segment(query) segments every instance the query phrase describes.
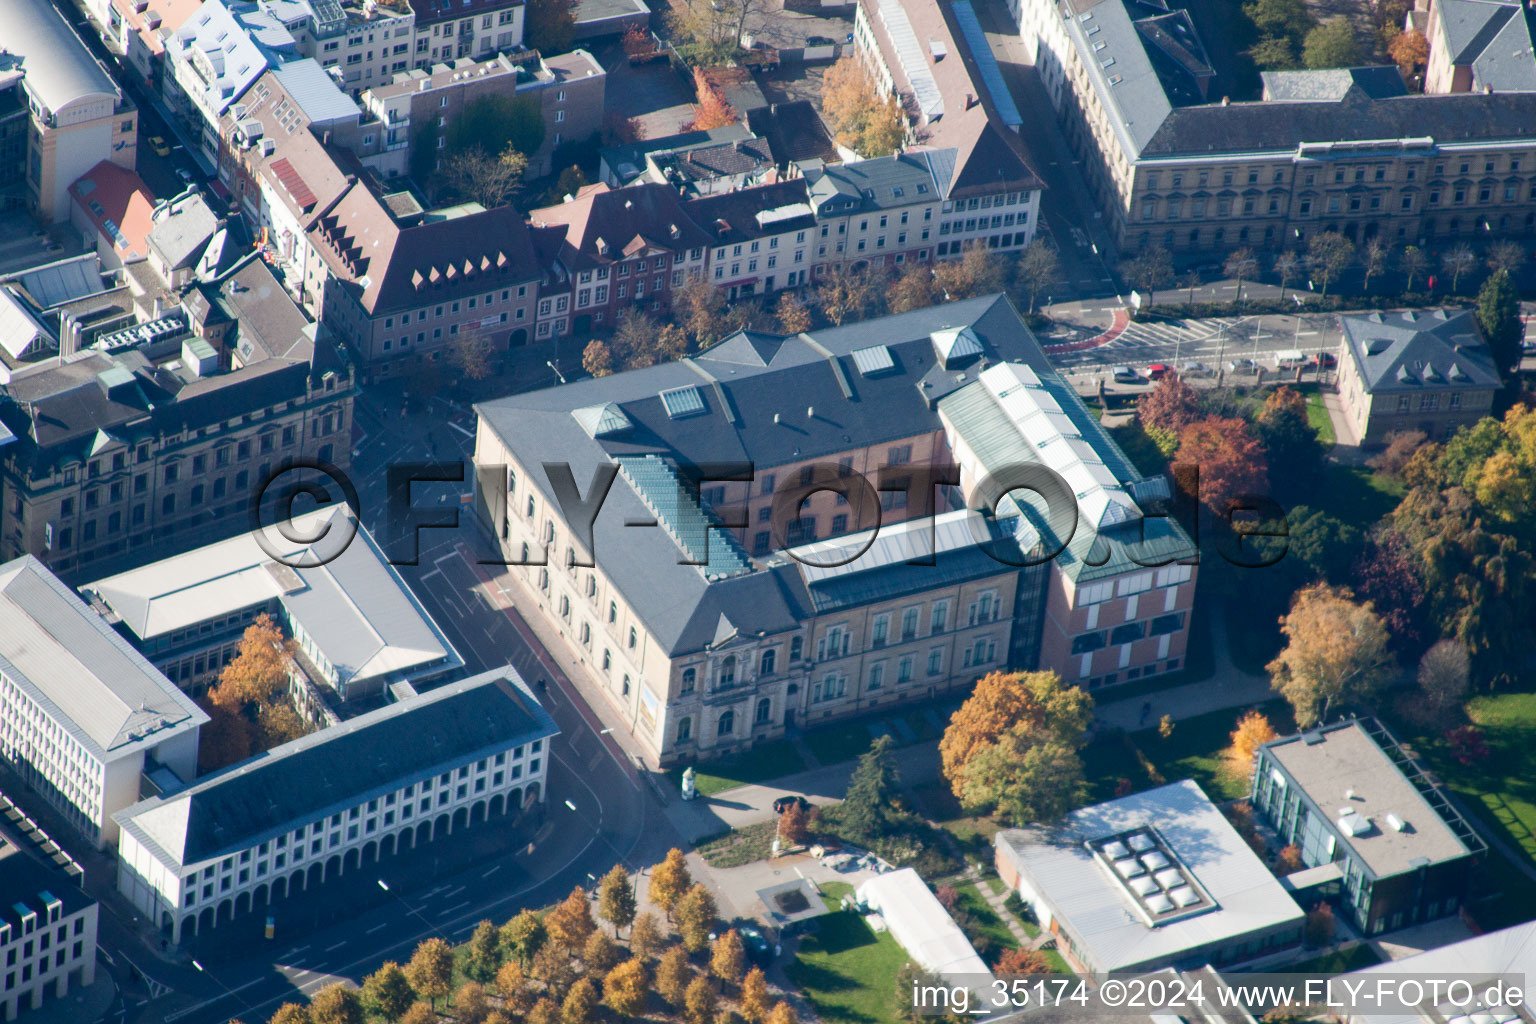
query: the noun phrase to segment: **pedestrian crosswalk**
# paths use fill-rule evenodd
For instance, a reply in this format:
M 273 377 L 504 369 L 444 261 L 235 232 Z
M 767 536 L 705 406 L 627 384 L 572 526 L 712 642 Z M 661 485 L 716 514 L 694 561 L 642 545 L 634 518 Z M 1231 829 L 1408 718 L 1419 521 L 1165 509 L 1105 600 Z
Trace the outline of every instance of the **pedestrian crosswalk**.
M 1192 346 L 1216 337 L 1237 322 L 1237 318 L 1213 318 L 1187 321 L 1132 322 L 1113 343 L 1116 348 L 1132 352 L 1156 350 L 1157 354 L 1171 356 L 1174 348 L 1181 346 Z

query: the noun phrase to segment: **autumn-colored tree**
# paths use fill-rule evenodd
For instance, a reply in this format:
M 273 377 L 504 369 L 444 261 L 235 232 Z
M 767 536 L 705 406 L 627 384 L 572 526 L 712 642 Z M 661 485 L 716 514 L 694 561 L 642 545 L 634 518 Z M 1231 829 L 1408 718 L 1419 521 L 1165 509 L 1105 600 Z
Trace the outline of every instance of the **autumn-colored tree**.
M 398 1024 L 438 1024 L 438 1014 L 427 1002 L 419 1001 L 412 1004 L 400 1019 Z
M 438 937 L 430 937 L 419 944 L 405 969 L 408 981 L 418 996 L 425 996 L 435 1011 L 435 999 L 449 995 L 453 969 L 452 952 L 446 941 Z
M 454 1011 L 458 1024 L 484 1024 L 492 1008 L 483 986 L 477 982 L 470 980 L 460 986 L 454 997 Z
M 1234 774 L 1246 779 L 1251 774 L 1257 751 L 1263 744 L 1275 739 L 1278 735 L 1265 715 L 1256 709 L 1247 711 L 1239 720 L 1230 737 L 1231 741 L 1225 753 L 1225 757 Z
M 763 1024 L 770 1010 L 769 995 L 765 975 L 761 968 L 753 967 L 747 974 L 743 982 L 740 997 L 741 1014 L 749 1024 Z
M 674 313 L 685 328 L 697 347 L 707 346 L 722 336 L 723 319 L 726 313 L 727 301 L 724 292 L 706 280 L 700 278 L 690 280 L 673 294 Z
M 1267 667 L 1274 686 L 1294 708 L 1296 723 L 1304 729 L 1323 719 L 1334 701 L 1352 701 L 1369 697 L 1394 671 L 1393 659 L 1388 647 L 1389 635 L 1369 604 L 1356 604 L 1350 591 L 1320 583 L 1297 592 L 1289 613 L 1280 622 L 1288 644 Z
M 887 307 L 891 313 L 900 313 L 931 306 L 940 298 L 935 282 L 933 270 L 926 264 L 912 263 L 892 284 L 886 298 Z
M 495 980 L 495 987 L 504 1004 L 514 1015 L 522 1016 L 527 1014 L 536 1000 L 536 994 L 529 981 L 528 977 L 519 963 L 514 960 L 508 960 L 498 971 Z
M 1325 946 L 1333 940 L 1336 924 L 1332 910 L 1328 904 L 1320 902 L 1306 913 L 1304 928 L 1304 940 L 1307 946 L 1312 947 Z
M 1005 280 L 1006 270 L 1000 259 L 980 239 L 968 245 L 960 259 L 939 260 L 934 266 L 933 273 L 936 286 L 951 302 L 1001 291 Z
M 488 153 L 480 147 L 475 147 L 449 155 L 444 161 L 441 172 L 441 184 L 461 198 L 475 202 L 489 209 L 506 205 L 516 191 L 527 166 L 527 157 L 510 145 L 499 154 Z
M 710 973 L 724 984 L 735 985 L 741 981 L 746 968 L 746 952 L 739 934 L 735 929 L 730 929 L 715 940 L 711 954 Z
M 1291 873 L 1301 870 L 1303 866 L 1303 860 L 1300 847 L 1293 843 L 1282 848 L 1277 855 L 1278 862 L 1284 872 Z
M 662 946 L 663 936 L 655 915 L 649 911 L 642 913 L 636 918 L 629 937 L 629 945 L 633 955 L 644 960 L 650 960 Z
M 561 1010 L 560 1005 L 547 995 L 537 1000 L 525 1019 L 527 1024 L 561 1024 Z
M 648 887 L 648 898 L 668 915 L 669 920 L 673 919 L 674 908 L 693 883 L 682 851 L 673 847 L 667 854 L 663 861 L 653 867 Z
M 818 279 L 815 300 L 826 318 L 836 326 L 861 320 L 877 306 L 881 297 L 879 289 L 884 283 L 884 277 L 876 275 L 866 268 L 857 270 L 845 263 L 834 263 Z
M 976 752 L 966 767 L 963 786 L 957 795 L 965 809 L 975 812 L 991 810 L 1017 826 L 1052 821 L 1082 804 L 1088 791 L 1083 766 L 1077 750 L 1084 740 L 1073 743 L 1042 733 L 1024 722 L 1007 731 L 998 741 Z
M 588 895 L 582 887 L 576 886 L 567 897 L 546 916 L 546 924 L 551 939 L 573 954 L 582 950 L 588 936 L 597 928 L 593 919 Z
M 615 864 L 605 875 L 599 885 L 598 911 L 602 919 L 613 925 L 616 933 L 634 922 L 637 910 L 635 892 L 627 871 L 622 864 Z
M 369 1011 L 390 1021 L 395 1021 L 402 1017 L 416 1000 L 416 995 L 399 963 L 388 961 L 366 978 L 362 987 L 362 998 L 365 1006 Z
M 880 94 L 873 77 L 857 57 L 847 55 L 828 68 L 823 78 L 822 109 L 837 142 L 853 150 L 865 159 L 889 155 L 901 144 L 904 134 L 904 119 L 900 106 L 892 96 Z
M 1226 519 L 1234 502 L 1244 495 L 1263 493 L 1266 487 L 1267 471 L 1262 447 L 1243 419 L 1212 417 L 1189 424 L 1180 433 L 1175 463 L 1195 465 L 1199 474 L 1199 498 L 1218 517 Z
M 709 82 L 702 67 L 696 67 L 693 72 L 696 97 L 693 120 L 687 124 L 685 130 L 692 131 L 706 131 L 734 124 L 740 119 L 738 112 L 728 103 L 718 89 Z
M 283 1003 L 269 1019 L 268 1024 L 312 1024 L 308 1008 L 302 1005 L 290 1003 Z
M 643 56 L 655 52 L 656 45 L 649 32 L 639 24 L 631 24 L 626 30 L 621 39 L 621 45 L 627 57 Z
M 714 1017 L 718 1002 L 714 988 L 703 978 L 696 978 L 687 988 L 684 999 L 684 1020 L 689 1024 L 714 1024 Z
M 499 929 L 499 937 L 505 958 L 512 958 L 526 970 L 537 952 L 544 946 L 547 940 L 547 930 L 542 919 L 533 910 L 523 909 Z
M 356 991 L 341 983 L 335 983 L 320 990 L 311 1001 L 309 1012 L 312 1024 L 365 1024 L 363 1005 Z
M 994 967 L 994 973 L 1000 976 L 1033 975 L 1052 973 L 1053 969 L 1049 961 L 1041 951 L 1026 949 L 1011 949 L 1005 951 L 997 960 Z
M 616 1012 L 624 1016 L 638 1016 L 644 1010 L 649 983 L 649 973 L 644 962 L 637 958 L 631 958 L 608 971 L 603 983 L 604 1002 Z
M 774 314 L 778 322 L 780 332 L 784 334 L 796 334 L 809 331 L 812 325 L 811 311 L 795 293 L 787 291 L 781 294 L 774 308 Z
M 210 771 L 305 734 L 311 730 L 295 710 L 290 695 L 289 671 L 295 644 L 284 635 L 270 616 L 263 613 L 247 628 L 237 648 L 236 656 L 224 669 L 217 684 L 211 688 L 201 703 L 213 720 L 201 733 L 199 756 L 200 769 Z
M 623 959 L 623 954 L 618 944 L 603 931 L 599 929 L 593 931 L 588 937 L 582 949 L 582 960 L 588 974 L 598 980 L 602 979 L 610 969 Z
M 798 1019 L 793 1009 L 787 1002 L 780 1000 L 773 1007 L 766 1020 L 766 1024 L 798 1024 Z
M 600 1001 L 600 995 L 594 983 L 589 978 L 581 978 L 572 985 L 561 1003 L 560 1018 L 561 1024 L 591 1024 Z
M 809 830 L 809 813 L 797 802 L 793 802 L 779 818 L 778 833 L 782 843 L 791 846 L 797 846 L 806 842 Z
M 979 752 L 997 743 L 1005 735 L 1020 724 L 1073 745 L 1079 744 L 1092 711 L 1093 699 L 1079 687 L 1065 686 L 1054 672 L 1015 673 L 991 672 L 978 681 L 970 696 L 951 718 L 940 745 L 942 771 L 957 795 L 963 790 L 970 761 Z
M 543 996 L 537 1003 L 533 1004 L 533 1009 L 528 1010 L 527 1024 L 561 1024 L 561 1005 L 548 996 Z
M 1309 421 L 1305 397 L 1291 387 L 1280 387 L 1270 393 L 1256 418 L 1256 431 L 1265 453 L 1266 465 L 1279 477 L 1300 483 L 1312 478 L 1321 466 L 1323 451 L 1316 428 Z
M 1177 436 L 1182 430 L 1202 417 L 1200 394 L 1175 371 L 1165 374 L 1153 387 L 1137 400 L 1137 415 L 1146 430 L 1158 429 Z
M 1388 46 L 1388 54 L 1397 65 L 1405 81 L 1411 82 L 1418 69 L 1426 65 L 1429 57 L 1429 45 L 1423 32 L 1417 29 L 1409 29 L 1399 33 Z
M 584 370 L 594 377 L 602 377 L 612 374 L 614 370 L 613 361 L 613 356 L 610 346 L 601 339 L 592 339 L 585 347 L 583 351 L 582 364 Z
M 702 883 L 694 883 L 678 902 L 676 906 L 675 917 L 684 947 L 690 952 L 699 952 L 707 946 L 709 933 L 715 922 L 717 914 L 716 904 L 712 896 Z
M 689 961 L 686 950 L 681 945 L 673 945 L 661 956 L 656 973 L 656 989 L 666 1001 L 679 1009 L 683 1006 L 686 990 L 695 977 L 694 971 Z

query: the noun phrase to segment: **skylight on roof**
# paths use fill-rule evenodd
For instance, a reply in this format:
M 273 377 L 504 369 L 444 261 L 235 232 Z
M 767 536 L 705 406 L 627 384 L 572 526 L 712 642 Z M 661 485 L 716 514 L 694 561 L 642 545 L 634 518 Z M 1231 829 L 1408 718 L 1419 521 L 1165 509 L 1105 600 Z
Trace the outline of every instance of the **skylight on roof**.
M 1151 928 L 1195 914 L 1217 909 L 1217 903 L 1178 859 L 1176 853 L 1153 827 L 1145 825 L 1121 833 L 1089 841 L 1084 844 L 1102 866 L 1107 867 L 1144 924 Z
M 864 377 L 872 377 L 894 369 L 894 361 L 890 349 L 882 344 L 855 350 L 851 354 L 857 368 Z
M 700 390 L 692 385 L 660 392 L 659 397 L 670 419 L 679 419 L 702 414 L 706 411 L 705 405 Z

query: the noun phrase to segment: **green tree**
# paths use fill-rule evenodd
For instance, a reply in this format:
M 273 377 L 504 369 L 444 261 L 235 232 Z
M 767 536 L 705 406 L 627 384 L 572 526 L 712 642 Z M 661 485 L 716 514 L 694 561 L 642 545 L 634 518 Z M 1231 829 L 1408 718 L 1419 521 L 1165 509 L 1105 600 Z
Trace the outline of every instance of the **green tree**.
M 709 933 L 716 920 L 717 910 L 714 899 L 702 883 L 695 883 L 677 903 L 675 916 L 684 947 L 690 952 L 699 952 L 707 946 Z
M 1313 26 L 1313 20 L 1306 7 L 1304 0 L 1254 0 L 1243 5 L 1243 11 L 1261 35 L 1277 36 L 1298 40 L 1304 37 Z
M 1334 701 L 1355 701 L 1371 696 L 1395 671 L 1386 629 L 1369 605 L 1355 604 L 1349 591 L 1320 584 L 1299 591 L 1280 627 L 1287 640 L 1286 648 L 1267 666 L 1274 686 L 1292 706 L 1297 724 L 1305 728 L 1325 719 Z
M 604 876 L 599 886 L 598 908 L 600 916 L 614 926 L 616 933 L 634 922 L 637 909 L 635 893 L 627 871 L 622 864 L 616 864 Z
M 535 955 L 547 942 L 547 931 L 541 918 L 532 910 L 524 909 L 500 928 L 499 937 L 505 956 L 513 958 L 526 970 Z
M 581 978 L 572 985 L 561 1005 L 560 1018 L 561 1024 L 591 1024 L 600 1001 L 600 996 L 594 983 L 589 978 Z
M 875 740 L 866 753 L 862 755 L 850 779 L 841 811 L 843 820 L 857 835 L 868 838 L 880 835 L 885 831 L 892 803 L 899 791 L 899 776 L 893 752 L 894 741 L 888 733 Z
M 1303 62 L 1309 69 L 1326 69 L 1352 67 L 1359 63 L 1360 57 L 1353 30 L 1346 18 L 1339 16 L 1324 22 L 1307 33 L 1303 48 Z
M 648 899 L 658 906 L 672 919 L 674 908 L 693 883 L 682 850 L 673 847 L 663 860 L 652 868 L 648 889 Z
M 1310 480 L 1320 468 L 1323 452 L 1316 430 L 1309 421 L 1305 397 L 1291 387 L 1281 387 L 1270 393 L 1255 420 L 1256 433 L 1264 448 L 1269 467 L 1281 478 L 1303 483 Z
M 416 995 L 399 963 L 388 961 L 365 979 L 362 989 L 362 996 L 365 1007 L 372 1013 L 382 1017 L 387 1021 L 398 1021 L 416 1000 Z
M 1338 232 L 1328 231 L 1314 236 L 1308 245 L 1308 258 L 1314 277 L 1321 285 L 1321 295 L 1326 298 L 1330 284 L 1353 262 L 1355 251 L 1354 243 Z
M 1512 380 L 1520 361 L 1524 329 L 1518 294 L 1507 270 L 1500 269 L 1487 279 L 1478 291 L 1475 317 L 1487 341 L 1496 368 L 1506 381 Z
M 488 156 L 501 156 L 510 149 L 526 158 L 535 153 L 541 146 L 545 136 L 545 128 L 541 111 L 537 101 L 526 96 L 516 97 L 499 94 L 484 94 L 469 102 L 444 130 L 444 160 L 453 155 L 477 150 Z M 532 19 L 534 4 L 528 4 L 528 17 Z M 536 4 L 552 0 L 535 0 Z
M 1043 737 L 1027 723 L 1020 723 L 996 742 L 979 751 L 969 762 L 961 802 L 965 807 L 979 809 L 992 808 L 1016 826 L 1053 821 L 1082 804 L 1087 790 L 1082 762 L 1076 751 L 1081 739 L 1075 745 L 1053 737 Z
M 501 965 L 502 955 L 498 931 L 491 921 L 485 920 L 478 923 L 469 941 L 469 952 L 465 967 L 465 973 L 474 980 L 486 982 L 492 979 Z
M 1299 64 L 1296 44 L 1292 39 L 1282 36 L 1264 36 L 1246 51 L 1260 71 L 1295 70 Z
M 357 992 L 341 983 L 335 983 L 320 990 L 312 1000 L 309 1010 L 312 1024 L 365 1024 L 363 1006 Z
M 1040 741 L 1054 741 L 1077 750 L 1092 716 L 1093 698 L 1079 687 L 1064 685 L 1055 672 L 992 673 L 979 680 L 970 696 L 952 716 L 940 744 L 942 771 L 957 798 L 964 801 L 972 764 L 979 755 L 1022 726 Z
M 527 47 L 550 55 L 564 53 L 572 48 L 575 35 L 575 0 L 529 0 L 525 9 L 524 41 Z
M 405 969 L 407 980 L 418 995 L 427 997 L 431 1006 L 435 1010 L 435 999 L 448 996 L 453 972 L 453 961 L 451 949 L 442 938 L 432 937 L 420 943 Z

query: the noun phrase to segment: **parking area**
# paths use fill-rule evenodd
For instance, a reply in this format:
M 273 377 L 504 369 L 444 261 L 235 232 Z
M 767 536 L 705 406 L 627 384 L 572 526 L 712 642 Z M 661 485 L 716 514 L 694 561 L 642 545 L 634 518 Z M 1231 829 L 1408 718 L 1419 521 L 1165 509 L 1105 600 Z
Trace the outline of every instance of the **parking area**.
M 754 77 L 769 103 L 784 103 L 808 99 L 820 113 L 824 74 L 829 64 L 820 62 L 811 64 L 785 64 L 775 71 L 760 73 Z
M 851 47 L 843 45 L 853 30 L 852 16 L 815 14 L 786 10 L 776 2 L 771 9 L 757 17 L 749 17 L 746 30 L 754 42 L 768 45 L 781 50 L 799 50 L 806 47 L 830 44 L 838 47 L 838 53 L 851 52 Z
M 610 43 L 594 50 L 594 54 L 607 72 L 605 113 L 623 118 L 639 118 L 644 138 L 656 138 L 676 134 L 693 116 L 693 93 L 668 63 L 664 61 L 635 66 L 630 65 L 618 43 Z

